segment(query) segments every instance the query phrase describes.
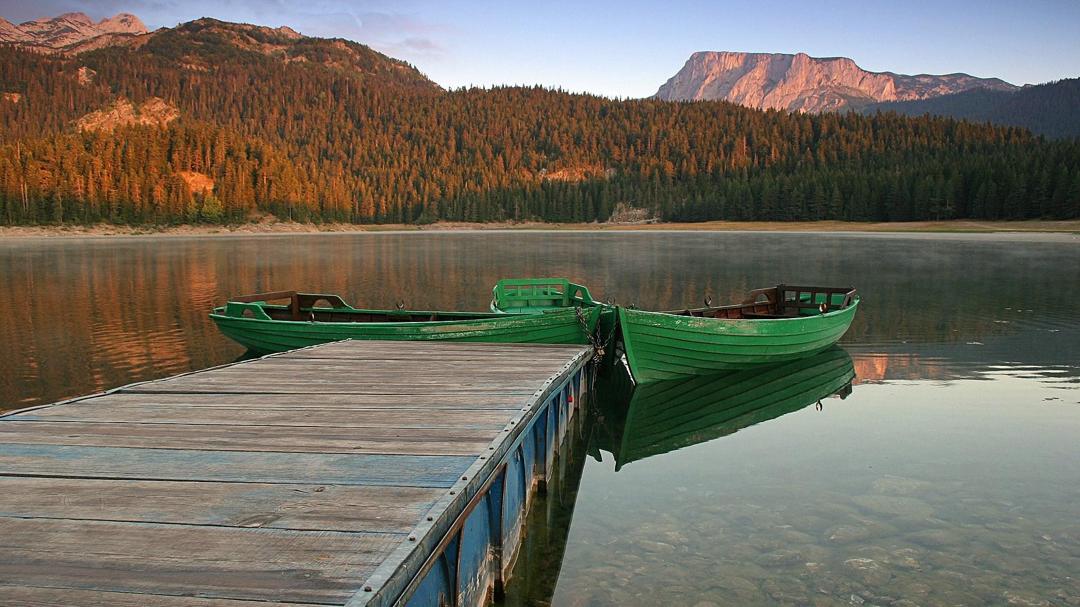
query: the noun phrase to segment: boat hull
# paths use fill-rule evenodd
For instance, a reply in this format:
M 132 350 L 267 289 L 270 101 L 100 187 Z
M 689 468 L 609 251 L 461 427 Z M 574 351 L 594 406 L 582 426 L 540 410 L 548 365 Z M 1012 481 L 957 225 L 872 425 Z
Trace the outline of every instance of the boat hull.
M 849 328 L 857 309 L 857 300 L 845 308 L 822 314 L 776 319 L 715 319 L 618 308 L 619 325 L 630 369 L 635 380 L 640 383 L 776 364 L 811 356 L 834 345 Z
M 263 354 L 283 351 L 346 339 L 369 340 L 480 342 L 493 343 L 589 344 L 588 336 L 595 329 L 600 313 L 599 309 L 585 311 L 586 328 L 573 309 L 560 310 L 539 314 L 517 315 L 497 315 L 467 320 L 419 322 L 320 322 L 264 319 L 226 315 L 219 308 L 210 316 L 223 334 L 254 352 Z

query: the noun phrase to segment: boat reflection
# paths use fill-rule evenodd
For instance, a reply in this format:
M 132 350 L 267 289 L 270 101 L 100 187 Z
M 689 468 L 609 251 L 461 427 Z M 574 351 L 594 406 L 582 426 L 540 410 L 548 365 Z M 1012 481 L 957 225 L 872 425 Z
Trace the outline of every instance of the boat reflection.
M 762 369 L 739 370 L 724 374 L 635 385 L 621 366 L 614 367 L 601 380 L 597 388 L 597 419 L 589 452 L 600 460 L 599 449 L 614 455 L 616 471 L 632 462 L 715 439 L 814 404 L 831 395 L 846 397 L 856 376 L 852 358 L 841 347 L 834 347 L 812 357 Z

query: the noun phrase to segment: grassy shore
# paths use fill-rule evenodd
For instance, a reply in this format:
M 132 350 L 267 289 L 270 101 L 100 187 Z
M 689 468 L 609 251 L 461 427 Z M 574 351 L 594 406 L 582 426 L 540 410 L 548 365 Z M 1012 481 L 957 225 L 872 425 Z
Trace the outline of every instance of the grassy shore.
M 267 234 L 332 233 L 406 231 L 558 230 L 573 231 L 587 230 L 596 231 L 765 231 L 788 232 L 977 233 L 1026 232 L 1080 234 L 1080 220 L 1060 221 L 984 221 L 952 220 L 915 222 L 849 222 L 831 221 L 809 222 L 738 222 L 718 221 L 695 223 L 574 223 L 568 224 L 529 222 L 470 223 L 458 222 L 441 222 L 422 226 L 401 224 L 363 225 L 336 223 L 311 224 L 279 221 L 217 225 L 130 226 L 106 224 L 84 225 L 15 226 L 0 227 L 0 238 L 39 237 L 73 237 L 163 235 L 182 236 Z

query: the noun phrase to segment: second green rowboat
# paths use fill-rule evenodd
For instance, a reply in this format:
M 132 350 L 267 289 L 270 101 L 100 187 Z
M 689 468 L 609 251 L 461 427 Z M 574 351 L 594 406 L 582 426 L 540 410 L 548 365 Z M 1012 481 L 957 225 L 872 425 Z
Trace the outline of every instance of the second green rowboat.
M 636 382 L 647 382 L 790 361 L 815 354 L 836 343 L 848 329 L 856 313 L 859 299 L 854 288 L 818 287 L 780 286 L 752 291 L 747 299 L 738 304 L 663 312 L 652 312 L 618 307 L 619 324 L 628 364 Z

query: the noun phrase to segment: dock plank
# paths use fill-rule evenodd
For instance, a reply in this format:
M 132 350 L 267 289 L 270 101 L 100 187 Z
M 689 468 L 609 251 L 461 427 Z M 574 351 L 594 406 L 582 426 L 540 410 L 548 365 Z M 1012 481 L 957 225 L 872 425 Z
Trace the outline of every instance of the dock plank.
M 166 594 L 292 602 L 342 602 L 351 594 L 357 576 L 367 575 L 403 539 L 401 534 L 317 532 L 299 532 L 287 530 L 84 521 L 0 518 L 0 579 L 0 583 L 119 592 Z
M 520 415 L 520 410 L 469 410 L 445 409 L 435 416 L 422 409 L 379 409 L 369 410 L 307 409 L 301 417 L 294 410 L 280 409 L 208 407 L 160 406 L 147 410 L 98 404 L 50 409 L 42 409 L 8 417 L 11 422 L 82 421 L 95 421 L 111 423 L 131 422 L 279 426 L 319 426 L 362 429 L 387 428 L 414 428 L 418 430 L 436 428 L 487 429 L 487 434 L 492 436 L 516 415 Z
M 129 393 L 178 392 L 197 392 L 222 394 L 243 393 L 266 394 L 389 394 L 425 396 L 431 397 L 446 394 L 490 394 L 526 397 L 532 393 L 520 390 L 514 384 L 472 386 L 465 384 L 452 385 L 435 383 L 430 384 L 370 382 L 338 382 L 314 384 L 302 381 L 290 381 L 284 380 L 260 382 L 256 381 L 225 382 L 212 380 L 187 378 L 168 383 L 148 383 L 125 391 Z
M 407 532 L 445 491 L 440 488 L 298 484 L 278 484 L 159 481 L 25 477 L 0 477 L 0 516 L 10 517 L 139 522 L 272 528 L 297 530 Z
M 0 424 L 0 442 L 16 444 L 36 444 L 228 451 L 315 453 L 355 453 L 425 455 L 469 455 L 483 450 L 497 434 L 497 429 L 467 427 L 459 428 L 422 428 L 340 427 L 329 423 L 307 426 L 284 426 L 233 425 L 224 420 L 213 424 L 85 422 L 75 421 L 28 421 Z
M 427 487 L 450 487 L 475 458 L 471 456 L 436 456 L 246 452 L 11 444 L 0 443 L 0 475 L 237 482 L 404 486 Z
M 72 403 L 80 405 L 126 407 L 138 408 L 164 406 L 205 407 L 233 407 L 271 409 L 294 411 L 305 409 L 338 409 L 349 410 L 372 409 L 469 409 L 520 409 L 522 400 L 519 395 L 489 394 L 485 395 L 471 394 L 440 395 L 432 397 L 392 394 L 268 394 L 146 393 L 119 391 Z M 37 411 L 53 410 L 60 407 L 41 407 Z
M 316 607 L 314 603 L 290 603 L 201 598 L 122 592 L 112 592 L 62 588 L 50 588 L 0 585 L 0 593 L 5 607 L 56 607 L 60 605 L 69 605 L 81 607 Z

